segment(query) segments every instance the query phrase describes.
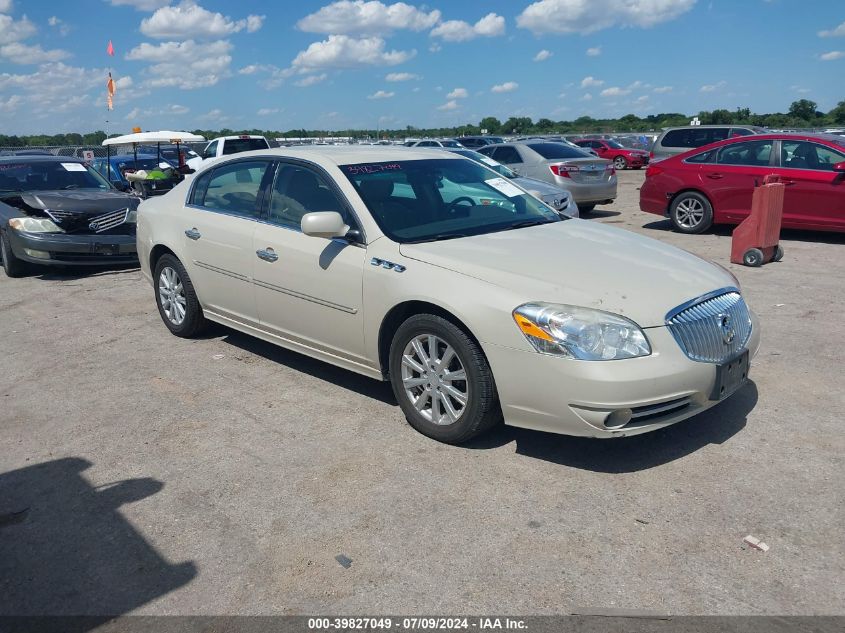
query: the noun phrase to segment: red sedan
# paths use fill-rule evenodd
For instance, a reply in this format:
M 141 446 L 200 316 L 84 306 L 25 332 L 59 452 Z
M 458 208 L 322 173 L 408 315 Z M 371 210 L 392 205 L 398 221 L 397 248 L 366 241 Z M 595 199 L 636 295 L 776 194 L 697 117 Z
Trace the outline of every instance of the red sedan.
M 701 233 L 715 224 L 738 224 L 749 215 L 754 187 L 761 183 L 766 175 L 777 174 L 785 185 L 783 227 L 830 231 L 845 231 L 845 138 L 830 134 L 767 134 L 728 139 L 653 163 L 646 171 L 646 179 L 640 191 L 640 207 L 642 211 L 669 217 L 675 229 L 685 233 Z
M 635 169 L 639 169 L 649 163 L 649 155 L 647 151 L 627 148 L 616 141 L 612 140 L 592 139 L 580 139 L 572 142 L 580 147 L 591 149 L 601 158 L 612 160 L 616 170 L 621 170 L 629 168 Z

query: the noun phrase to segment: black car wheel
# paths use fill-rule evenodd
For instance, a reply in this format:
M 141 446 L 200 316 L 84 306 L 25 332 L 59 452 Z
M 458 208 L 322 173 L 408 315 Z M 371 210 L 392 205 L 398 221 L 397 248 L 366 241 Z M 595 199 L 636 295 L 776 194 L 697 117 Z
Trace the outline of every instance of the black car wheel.
M 389 374 L 394 394 L 410 425 L 423 434 L 443 442 L 457 444 L 468 440 L 482 433 L 501 421 L 502 417 L 491 369 L 480 347 L 463 330 L 444 318 L 429 314 L 421 314 L 409 318 L 398 328 L 391 345 L 389 360 Z
M 26 262 L 16 257 L 12 251 L 11 246 L 5 233 L 0 232 L 0 257 L 2 257 L 3 268 L 6 275 L 11 278 L 16 278 L 24 276 L 28 270 L 28 266 Z
M 166 254 L 159 259 L 156 265 L 154 275 L 156 300 L 160 315 L 164 323 L 174 335 L 185 338 L 191 338 L 200 332 L 206 324 L 195 290 L 188 274 L 181 262 L 174 255 Z
M 592 212 L 595 208 L 596 204 L 579 204 L 578 207 L 579 207 L 579 211 L 583 213 L 588 213 Z
M 699 234 L 711 227 L 713 223 L 713 213 L 712 206 L 708 199 L 700 193 L 690 191 L 681 193 L 672 202 L 670 206 L 670 219 L 675 229 L 682 233 L 693 234 Z

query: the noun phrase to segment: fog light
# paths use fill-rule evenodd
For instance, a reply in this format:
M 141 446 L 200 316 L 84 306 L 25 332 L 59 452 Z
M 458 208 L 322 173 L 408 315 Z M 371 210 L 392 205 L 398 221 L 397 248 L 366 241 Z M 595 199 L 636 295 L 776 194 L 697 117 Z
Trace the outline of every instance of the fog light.
M 50 253 L 45 251 L 28 249 L 24 249 L 24 253 L 28 256 L 33 258 L 42 259 L 50 259 Z
M 632 415 L 632 410 L 628 408 L 613 411 L 603 422 L 604 426 L 609 429 L 617 429 L 623 427 L 631 421 Z

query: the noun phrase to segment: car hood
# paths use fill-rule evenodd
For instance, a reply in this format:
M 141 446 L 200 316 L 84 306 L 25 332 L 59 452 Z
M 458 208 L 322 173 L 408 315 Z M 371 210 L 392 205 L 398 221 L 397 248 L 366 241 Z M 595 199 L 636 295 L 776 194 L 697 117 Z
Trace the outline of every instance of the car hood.
M 570 192 L 564 189 L 534 178 L 522 177 L 517 177 L 512 179 L 514 183 L 526 190 L 539 193 L 542 196 L 552 195 L 560 197 L 564 194 L 570 195 Z
M 571 219 L 551 224 L 444 241 L 401 245 L 400 252 L 406 257 L 460 273 L 513 291 L 525 301 L 543 301 L 588 307 L 626 316 L 643 327 L 662 326 L 669 311 L 683 303 L 717 289 L 736 286 L 735 279 L 725 269 L 680 249 L 631 232 L 583 220 Z
M 60 190 L 58 191 L 36 191 L 24 192 L 19 195 L 26 205 L 34 209 L 47 210 L 59 210 L 96 215 L 129 207 L 134 209 L 139 205 L 139 199 L 121 192 L 112 190 Z

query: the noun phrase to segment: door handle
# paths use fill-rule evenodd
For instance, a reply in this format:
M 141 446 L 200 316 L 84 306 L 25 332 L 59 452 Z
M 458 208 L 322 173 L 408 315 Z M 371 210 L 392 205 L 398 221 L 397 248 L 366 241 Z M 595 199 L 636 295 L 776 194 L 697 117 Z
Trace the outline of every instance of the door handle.
M 189 229 L 184 231 L 185 235 L 190 239 L 197 240 L 201 237 L 201 233 L 195 228 Z
M 261 259 L 270 262 L 274 262 L 278 260 L 278 256 L 272 248 L 268 247 L 267 249 L 257 250 L 256 255 Z
M 793 180 L 786 180 L 782 181 L 785 186 L 792 186 L 796 184 L 797 184 L 797 182 Z
M 706 175 L 708 178 L 716 180 L 721 179 L 725 176 L 724 175 L 720 173 L 710 173 Z

